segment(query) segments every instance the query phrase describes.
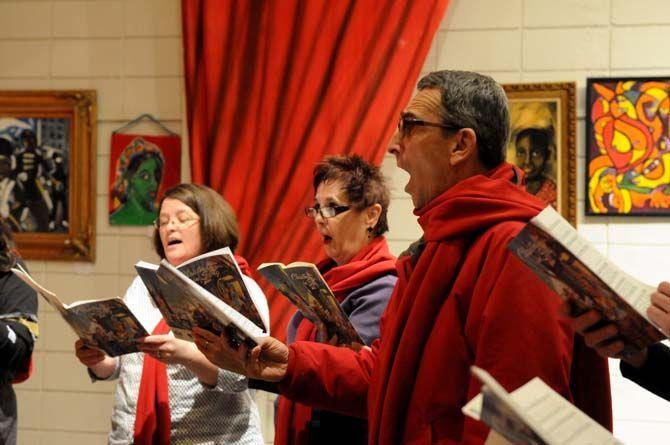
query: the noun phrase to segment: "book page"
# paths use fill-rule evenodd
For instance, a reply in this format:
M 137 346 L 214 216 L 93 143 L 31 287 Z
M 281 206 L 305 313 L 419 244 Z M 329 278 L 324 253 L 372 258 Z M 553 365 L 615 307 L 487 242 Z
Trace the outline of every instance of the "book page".
M 66 310 L 65 306 L 59 298 L 55 294 L 38 283 L 17 263 L 18 268 L 12 268 L 11 271 L 19 278 L 39 294 L 56 310 L 63 315 Z
M 462 410 L 468 416 L 479 419 L 513 443 L 533 443 L 555 445 L 571 445 L 594 444 L 604 445 L 621 444 L 612 434 L 565 399 L 537 377 L 531 380 L 510 394 L 506 392 L 492 376 L 485 371 L 473 366 L 471 371 L 482 383 L 482 393 L 475 397 Z
M 614 264 L 587 241 L 552 207 L 548 207 L 535 217 L 531 222 L 559 241 L 574 255 L 578 258 L 605 283 L 643 316 L 647 319 L 646 310 L 651 305 L 650 296 L 656 289 L 644 283 L 631 276 Z
M 565 399 L 540 379 L 536 377 L 512 393 L 511 397 L 521 409 L 527 412 L 532 424 L 538 426 L 545 432 L 548 443 L 553 444 L 578 445 L 587 444 L 618 444 L 622 443 L 613 437 L 611 433 Z
M 665 338 L 666 337 L 630 304 L 619 295 L 580 259 L 583 258 L 591 259 L 591 265 L 600 260 L 601 270 L 606 270 L 602 265 L 609 264 L 609 270 L 614 270 L 614 266 L 585 241 L 578 237 L 572 227 L 558 215 L 553 209 L 549 208 L 538 216 L 544 216 L 544 226 L 549 220 L 556 235 L 551 235 L 532 220 L 510 243 L 508 248 L 516 256 L 553 290 L 557 295 L 571 304 L 574 316 L 592 309 L 600 313 L 605 321 L 616 324 L 624 344 L 623 354 L 628 355 L 638 351 Z M 651 289 L 628 277 L 623 274 L 618 284 L 620 289 L 634 289 L 639 298 L 634 303 L 641 307 L 640 302 L 646 300 L 648 305 Z M 579 257 L 565 246 L 563 242 L 572 245 Z M 621 283 L 630 283 L 628 287 L 622 286 Z
M 516 403 L 508 392 L 486 371 L 473 365 L 470 372 L 482 383 L 481 393 L 477 396 L 461 410 L 467 415 L 474 411 L 477 419 L 483 422 L 513 443 L 521 443 L 533 445 L 542 445 L 546 443 L 546 434 L 532 422 L 527 413 Z

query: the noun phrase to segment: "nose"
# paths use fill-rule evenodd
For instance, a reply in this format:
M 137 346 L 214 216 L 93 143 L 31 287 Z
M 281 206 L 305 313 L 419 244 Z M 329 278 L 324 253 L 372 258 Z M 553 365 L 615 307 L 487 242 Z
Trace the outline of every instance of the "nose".
M 388 153 L 393 155 L 397 157 L 399 153 L 400 149 L 401 136 L 399 131 L 400 130 L 396 129 L 391 139 L 388 147 L 387 150 Z
M 322 216 L 320 212 L 317 212 L 315 218 L 314 216 L 314 221 L 317 226 L 321 226 L 325 225 L 325 220 Z

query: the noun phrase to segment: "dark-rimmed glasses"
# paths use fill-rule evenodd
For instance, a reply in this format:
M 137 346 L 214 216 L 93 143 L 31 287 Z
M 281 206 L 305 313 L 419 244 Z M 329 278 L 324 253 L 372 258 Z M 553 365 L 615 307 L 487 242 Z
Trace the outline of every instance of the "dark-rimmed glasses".
M 311 207 L 305 208 L 305 213 L 307 217 L 314 218 L 319 214 L 320 214 L 322 218 L 331 218 L 349 210 L 352 206 L 345 205 L 329 206 L 321 207 L 317 204 L 315 207 Z
M 398 130 L 401 135 L 409 134 L 415 126 L 424 126 L 441 128 L 447 130 L 460 130 L 462 127 L 431 122 L 428 122 L 414 117 L 409 115 L 401 115 L 398 122 Z

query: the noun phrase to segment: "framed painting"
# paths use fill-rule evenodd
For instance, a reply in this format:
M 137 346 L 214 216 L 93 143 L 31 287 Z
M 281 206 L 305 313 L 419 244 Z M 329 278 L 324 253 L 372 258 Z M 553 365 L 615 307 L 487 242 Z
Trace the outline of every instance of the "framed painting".
M 670 107 L 670 77 L 625 77 L 621 78 L 587 78 L 586 103 L 586 197 L 585 207 L 587 215 L 626 216 L 655 216 L 670 215 L 670 129 L 669 121 Z
M 66 91 L 0 91 L 0 215 L 14 231 L 17 247 L 22 257 L 26 259 L 94 261 L 95 251 L 95 184 L 96 92 L 87 90 Z
M 503 85 L 509 101 L 510 111 L 510 139 L 507 150 L 507 160 L 524 171 L 527 191 L 555 207 L 571 224 L 576 225 L 576 101 L 574 81 L 563 83 L 532 83 Z

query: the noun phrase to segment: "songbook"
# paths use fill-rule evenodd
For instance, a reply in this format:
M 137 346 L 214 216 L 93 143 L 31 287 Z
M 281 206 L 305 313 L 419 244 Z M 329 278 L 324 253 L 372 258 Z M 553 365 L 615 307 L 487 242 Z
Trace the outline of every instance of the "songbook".
M 55 293 L 49 290 L 37 282 L 27 271 L 18 265 L 11 271 L 32 288 L 48 302 L 63 318 L 79 338 L 83 340 L 88 347 L 99 349 L 112 357 L 130 353 L 139 352 L 137 345 L 137 339 L 150 335 L 145 328 L 126 305 L 122 299 L 118 297 L 104 300 L 93 300 L 79 301 L 68 304 L 64 304 Z
M 470 371 L 482 384 L 481 393 L 475 397 L 461 409 L 464 414 L 484 423 L 493 430 L 486 443 L 490 445 L 497 444 L 501 445 L 518 444 L 541 445 L 582 445 L 586 444 L 613 445 L 623 444 L 607 430 L 565 399 L 540 379 L 536 377 L 511 393 L 507 392 L 489 373 L 480 368 L 473 366 Z
M 264 263 L 257 268 L 258 272 L 295 305 L 305 318 L 311 321 L 317 329 L 317 341 L 349 346 L 362 345 L 363 341 L 351 323 L 331 290 L 315 265 L 311 263 L 301 262 L 295 262 L 288 265 L 280 263 Z
M 200 327 L 218 335 L 224 332 L 240 341 L 245 341 L 251 346 L 256 345 L 258 339 L 268 335 L 268 328 L 265 324 L 247 286 L 232 253 L 228 247 L 203 254 L 175 267 L 163 259 L 159 266 L 141 261 L 134 265 L 147 290 L 176 337 L 188 341 L 194 341 L 191 332 L 194 327 Z
M 645 284 L 626 273 L 609 260 L 587 241 L 552 207 L 548 206 L 528 223 L 510 243 L 508 249 L 526 265 L 560 297 L 570 304 L 573 316 L 578 316 L 592 309 L 600 313 L 603 319 L 603 324 L 612 323 L 617 325 L 620 338 L 624 341 L 625 348 L 622 352 L 623 356 L 631 355 L 652 344 L 664 339 L 665 335 L 651 323 L 646 314 L 647 309 L 651 304 L 650 298 L 655 288 Z

